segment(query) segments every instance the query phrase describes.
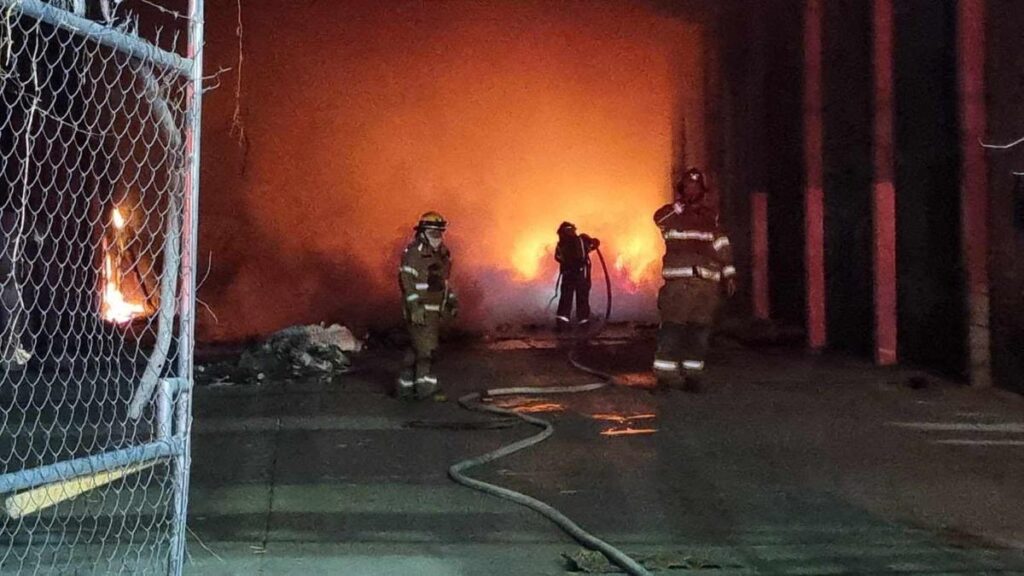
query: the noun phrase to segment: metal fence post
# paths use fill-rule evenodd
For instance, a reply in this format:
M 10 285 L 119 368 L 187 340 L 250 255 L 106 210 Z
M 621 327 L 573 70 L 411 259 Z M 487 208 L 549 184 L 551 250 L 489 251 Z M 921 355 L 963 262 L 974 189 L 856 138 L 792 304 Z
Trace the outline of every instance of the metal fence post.
M 183 449 L 175 462 L 176 476 L 175 503 L 177 522 L 174 532 L 172 560 L 177 560 L 170 573 L 175 576 L 182 574 L 185 553 L 191 444 L 190 436 L 194 340 L 198 210 L 200 171 L 201 111 L 201 99 L 203 87 L 204 0 L 189 0 L 189 29 L 188 57 L 193 63 L 190 82 L 186 97 L 191 114 L 186 133 L 186 154 L 190 165 L 186 180 L 182 233 L 182 268 L 179 329 L 178 373 L 184 384 L 178 395 L 175 433 L 183 436 Z

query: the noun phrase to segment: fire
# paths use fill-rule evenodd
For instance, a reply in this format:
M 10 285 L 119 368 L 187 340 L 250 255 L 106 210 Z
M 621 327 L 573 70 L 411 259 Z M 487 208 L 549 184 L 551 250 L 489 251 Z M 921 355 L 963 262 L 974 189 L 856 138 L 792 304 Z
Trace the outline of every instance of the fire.
M 124 274 L 120 266 L 121 257 L 126 253 L 124 233 L 126 222 L 124 216 L 118 208 L 114 208 L 111 213 L 111 222 L 115 230 L 115 236 L 112 242 L 105 237 L 102 242 L 104 255 L 103 269 L 101 278 L 102 288 L 100 314 L 105 321 L 123 324 L 148 314 L 147 308 L 144 303 L 130 300 L 123 291 L 123 284 Z
M 214 267 L 203 298 L 233 321 L 216 323 L 210 315 L 199 315 L 201 338 L 228 341 L 254 336 L 330 311 L 352 324 L 382 328 L 399 321 L 393 266 L 419 214 L 438 209 L 451 222 L 447 240 L 454 256 L 453 285 L 462 300 L 459 325 L 472 331 L 553 320 L 556 230 L 563 219 L 600 239 L 612 286 L 612 321 L 654 320 L 659 261 L 664 249 L 651 216 L 668 200 L 674 161 L 706 166 L 709 137 L 718 128 L 707 120 L 709 37 L 699 21 L 678 17 L 651 2 L 415 2 L 396 12 L 382 2 L 315 2 L 300 15 L 255 6 L 248 15 L 282 33 L 287 42 L 247 47 L 246 58 L 268 69 L 290 61 L 294 74 L 315 76 L 328 85 L 345 85 L 326 106 L 319 91 L 282 87 L 273 74 L 252 75 L 243 96 L 254 137 L 265 143 L 248 154 L 229 154 L 209 167 L 204 244 L 224 265 Z M 596 318 L 605 314 L 605 281 L 595 256 L 591 305 Z M 313 62 L 307 54 L 332 47 L 367 46 L 372 59 L 359 51 L 335 50 L 330 62 Z M 239 150 L 229 134 L 211 131 L 208 150 Z M 308 37 L 310 18 L 332 28 L 330 41 Z M 247 224 L 227 233 L 217 228 L 243 210 Z M 306 130 L 279 130 L 278 125 L 312 125 L 316 138 Z M 289 107 L 277 105 L 283 90 L 289 94 Z
M 617 289 L 636 292 L 657 280 L 658 265 L 663 251 L 663 246 L 660 234 L 645 212 L 640 212 L 633 218 L 619 222 L 605 222 L 598 218 L 593 223 L 584 217 L 573 220 L 583 233 L 587 233 L 601 240 L 601 248 Z M 553 259 L 558 237 L 554 233 L 557 222 L 545 228 L 521 231 L 513 243 L 508 259 L 518 280 L 531 281 L 541 279 L 546 271 L 558 271 Z M 601 272 L 597 257 L 593 256 L 594 273 L 597 278 Z
M 545 262 L 552 259 L 557 241 L 557 237 L 549 231 L 535 230 L 518 237 L 513 245 L 510 260 L 519 280 L 530 281 L 538 279 L 545 266 Z
M 657 271 L 657 265 L 663 251 L 663 247 L 660 235 L 653 224 L 647 224 L 645 229 L 634 229 L 628 234 L 618 238 L 616 247 L 617 255 L 613 266 L 617 271 L 625 276 L 635 289 L 656 279 Z
M 125 220 L 122 214 L 118 208 L 114 208 L 112 211 L 111 220 L 114 226 L 118 230 L 123 230 L 125 227 Z

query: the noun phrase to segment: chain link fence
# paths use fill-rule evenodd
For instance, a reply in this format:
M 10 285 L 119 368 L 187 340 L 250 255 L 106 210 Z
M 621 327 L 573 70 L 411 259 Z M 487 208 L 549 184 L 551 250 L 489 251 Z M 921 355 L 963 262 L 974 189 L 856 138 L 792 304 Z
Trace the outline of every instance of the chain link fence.
M 0 504 L 0 574 L 179 574 L 182 568 L 189 455 L 194 240 L 199 106 L 198 57 L 181 57 L 178 44 L 201 46 L 201 1 L 191 0 L 188 16 L 151 2 L 72 0 L 47 4 L 34 0 L 0 0 Z M 167 34 L 160 22 L 170 19 L 180 34 Z

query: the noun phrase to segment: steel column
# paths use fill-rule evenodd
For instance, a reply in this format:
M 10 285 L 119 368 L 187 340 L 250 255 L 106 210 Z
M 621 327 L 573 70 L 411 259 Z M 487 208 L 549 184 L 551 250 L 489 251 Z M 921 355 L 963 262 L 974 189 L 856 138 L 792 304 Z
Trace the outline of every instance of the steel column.
M 985 0 L 960 0 L 956 3 L 957 15 L 957 52 L 961 155 L 961 223 L 962 255 L 966 277 L 968 321 L 969 376 L 972 386 L 986 387 L 992 384 L 989 318 L 989 289 L 988 266 L 989 239 L 988 222 L 989 200 L 986 162 L 983 149 L 979 144 L 986 131 L 985 82 Z
M 823 8 L 821 0 L 806 0 L 804 10 L 804 135 L 805 191 L 804 199 L 805 219 L 806 322 L 808 346 L 813 349 L 825 348 L 827 341 L 826 297 L 824 239 L 823 138 L 822 88 L 823 18 Z
M 874 334 L 875 362 L 881 365 L 895 364 L 898 358 L 897 273 L 896 250 L 896 194 L 894 182 L 894 120 L 893 49 L 894 33 L 892 0 L 874 0 L 873 10 L 874 82 L 874 127 L 873 146 L 874 170 L 873 203 L 874 243 L 874 303 L 875 327 Z

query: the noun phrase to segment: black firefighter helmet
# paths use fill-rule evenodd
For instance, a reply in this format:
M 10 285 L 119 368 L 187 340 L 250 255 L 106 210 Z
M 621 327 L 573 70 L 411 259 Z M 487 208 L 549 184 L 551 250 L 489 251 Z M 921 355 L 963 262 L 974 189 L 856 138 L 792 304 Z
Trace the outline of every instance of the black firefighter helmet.
M 678 199 L 684 198 L 684 193 L 687 188 L 695 184 L 699 187 L 699 194 L 696 199 L 700 200 L 706 195 L 708 191 L 704 175 L 698 168 L 690 168 L 675 182 L 675 194 Z

